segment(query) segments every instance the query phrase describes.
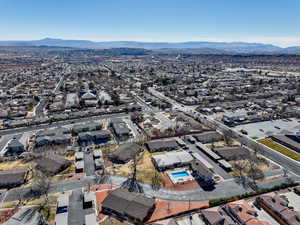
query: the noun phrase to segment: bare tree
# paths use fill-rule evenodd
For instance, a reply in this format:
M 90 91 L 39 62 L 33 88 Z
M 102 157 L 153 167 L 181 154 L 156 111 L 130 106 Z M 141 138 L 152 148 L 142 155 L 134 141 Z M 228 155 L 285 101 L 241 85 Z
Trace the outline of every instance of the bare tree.
M 157 171 L 155 171 L 152 178 L 151 179 L 152 188 L 154 189 L 156 188 L 160 188 L 162 185 L 163 181 L 161 176 L 160 175 Z
M 141 158 L 142 154 L 138 155 L 137 154 L 133 156 L 133 158 L 131 166 L 131 175 L 124 183 L 123 181 L 122 187 L 126 188 L 131 192 L 138 192 L 142 193 L 143 192 L 143 188 L 142 187 L 137 180 L 137 167 Z
M 248 163 L 248 168 L 249 166 L 248 174 L 252 179 L 255 184 L 256 182 L 256 180 L 259 179 L 263 178 L 264 175 L 260 167 L 259 166 L 260 161 L 259 160 L 256 155 L 252 155 L 247 158 Z
M 37 192 L 42 196 L 44 196 L 45 201 L 45 205 L 48 204 L 49 201 L 48 196 L 49 191 L 51 182 L 49 176 L 45 173 L 39 170 L 34 170 L 33 176 L 33 180 L 34 186 Z
M 224 141 L 226 144 L 227 145 L 231 146 L 233 143 L 233 141 L 231 137 L 227 135 L 223 134 L 225 135 L 223 135 Z
M 244 160 L 238 160 L 238 159 L 234 161 L 233 166 L 233 170 L 238 174 L 240 178 L 244 177 L 244 173 L 247 167 L 248 162 Z
M 17 190 L 18 202 L 15 207 L 16 208 L 21 207 L 19 206 L 23 205 L 23 199 L 24 201 L 23 196 L 20 192 L 20 191 Z

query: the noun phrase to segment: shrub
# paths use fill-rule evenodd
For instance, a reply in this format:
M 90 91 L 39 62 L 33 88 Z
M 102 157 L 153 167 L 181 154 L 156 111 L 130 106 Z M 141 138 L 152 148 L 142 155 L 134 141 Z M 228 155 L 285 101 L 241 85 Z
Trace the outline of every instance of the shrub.
M 209 206 L 212 207 L 228 203 L 229 202 L 245 198 L 247 198 L 262 194 L 269 192 L 276 191 L 290 187 L 294 187 L 298 185 L 298 184 L 292 181 L 284 183 L 274 186 L 271 188 L 266 188 L 260 189 L 255 192 L 247 192 L 241 195 L 234 196 L 215 199 L 209 201 Z M 295 192 L 297 193 L 296 190 Z
M 245 135 L 248 135 L 248 132 L 247 131 L 242 129 L 243 130 L 240 130 L 241 133 Z

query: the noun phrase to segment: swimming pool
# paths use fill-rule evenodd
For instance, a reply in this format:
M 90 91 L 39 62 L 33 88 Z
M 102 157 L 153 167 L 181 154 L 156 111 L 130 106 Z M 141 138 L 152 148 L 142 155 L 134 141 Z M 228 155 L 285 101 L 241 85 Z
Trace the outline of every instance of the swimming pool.
M 188 172 L 184 171 L 179 171 L 181 172 L 177 172 L 171 173 L 172 177 L 176 178 L 180 178 L 190 176 Z
M 194 180 L 193 176 L 191 174 L 188 169 L 178 169 L 180 170 L 176 169 L 178 170 L 168 171 L 167 173 L 169 177 L 173 184 L 177 184 L 179 183 L 183 184 L 182 183 Z

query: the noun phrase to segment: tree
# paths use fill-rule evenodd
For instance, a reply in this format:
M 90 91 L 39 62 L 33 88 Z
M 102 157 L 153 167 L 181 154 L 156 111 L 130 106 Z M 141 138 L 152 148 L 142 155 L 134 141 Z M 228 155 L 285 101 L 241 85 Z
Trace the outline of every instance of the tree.
M 44 196 L 45 201 L 45 205 L 47 205 L 49 201 L 48 196 L 48 194 L 50 187 L 51 182 L 50 179 L 47 174 L 39 170 L 35 170 L 33 176 L 33 180 L 34 186 L 37 192 L 42 196 Z
M 92 90 L 95 88 L 95 84 L 93 82 L 89 82 L 89 89 Z
M 247 162 L 248 160 L 248 177 L 249 175 L 252 179 L 254 183 L 255 183 L 257 179 L 263 178 L 263 176 L 264 176 L 262 171 L 259 166 L 259 160 L 256 155 L 250 155 L 252 156 L 248 157 Z
M 224 141 L 225 143 L 230 146 L 233 144 L 233 141 L 231 137 L 225 134 L 223 135 Z
M 132 113 L 131 116 L 131 120 L 136 123 L 139 123 L 143 121 L 143 114 L 142 113 L 134 112 L 136 113 Z
M 17 191 L 18 198 L 18 202 L 15 207 L 16 208 L 21 207 L 19 206 L 23 205 L 23 196 L 20 191 Z
M 151 179 L 152 188 L 158 188 L 162 186 L 163 180 L 160 174 L 156 171 L 155 171 L 152 178 Z
M 136 155 L 134 155 L 131 165 L 131 175 L 126 181 L 122 183 L 122 187 L 126 188 L 131 192 L 137 192 L 141 193 L 143 192 L 143 188 L 142 187 L 137 180 L 137 165 L 138 165 L 141 158 L 142 154 L 138 155 L 137 153 Z
M 244 177 L 244 172 L 247 166 L 248 162 L 244 160 L 235 160 L 233 163 L 233 170 L 238 174 L 240 178 Z
M 120 104 L 120 98 L 117 92 L 115 91 L 113 91 L 112 95 L 111 93 L 111 98 L 115 105 L 115 106 L 119 106 Z

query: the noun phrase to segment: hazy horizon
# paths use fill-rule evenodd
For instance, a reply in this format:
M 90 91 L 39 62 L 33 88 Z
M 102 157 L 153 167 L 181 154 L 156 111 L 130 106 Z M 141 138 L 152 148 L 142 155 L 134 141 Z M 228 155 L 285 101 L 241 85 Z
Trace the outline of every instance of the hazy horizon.
M 92 0 L 88 2 L 83 0 L 75 0 L 71 2 L 67 0 L 46 0 L 42 1 L 34 0 L 23 1 L 19 0 L 0 0 L 0 7 L 1 11 L 0 18 L 1 33 L 0 40 L 4 41 L 19 40 L 38 40 L 47 37 L 69 40 L 114 41 L 168 42 L 206 41 L 221 42 L 240 42 L 274 44 L 281 47 L 300 46 L 300 32 L 298 28 L 300 24 L 300 2 L 296 0 L 279 0 L 275 2 L 268 0 L 263 1 L 259 0 L 248 1 L 238 0 L 219 0 L 205 1 L 193 0 L 181 1 L 167 0 L 161 1 L 157 0 L 149 1 L 130 0 L 98 1 Z

